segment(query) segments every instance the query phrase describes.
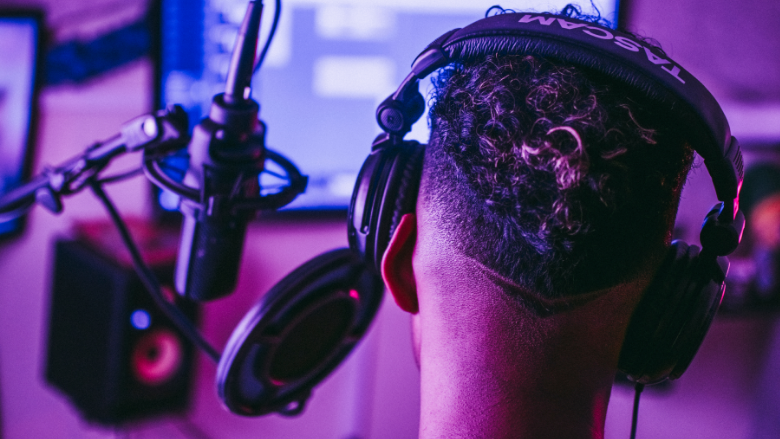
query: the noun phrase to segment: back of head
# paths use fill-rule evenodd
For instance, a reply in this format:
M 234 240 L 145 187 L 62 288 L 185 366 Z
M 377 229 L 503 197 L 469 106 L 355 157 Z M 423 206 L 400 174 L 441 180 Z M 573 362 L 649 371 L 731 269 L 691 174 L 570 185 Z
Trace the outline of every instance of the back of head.
M 435 80 L 435 103 L 430 113 L 432 133 L 426 153 L 418 207 L 426 211 L 448 245 L 536 295 L 550 299 L 568 297 L 613 286 L 634 276 L 651 253 L 663 248 L 670 240 L 681 189 L 693 155 L 679 127 L 650 105 L 633 96 L 631 90 L 593 72 L 533 56 L 495 54 L 444 69 Z

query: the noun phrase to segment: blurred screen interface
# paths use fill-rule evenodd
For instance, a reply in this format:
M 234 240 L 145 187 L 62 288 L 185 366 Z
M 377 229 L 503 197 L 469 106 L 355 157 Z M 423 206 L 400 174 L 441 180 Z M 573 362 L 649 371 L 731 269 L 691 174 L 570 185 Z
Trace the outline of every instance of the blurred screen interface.
M 260 117 L 268 125 L 266 145 L 290 158 L 309 178 L 308 190 L 290 205 L 287 209 L 347 209 L 356 176 L 374 138 L 380 132 L 374 114 L 377 105 L 400 85 L 416 55 L 430 42 L 448 30 L 466 25 L 483 17 L 488 8 L 497 3 L 493 0 L 283 0 L 281 20 L 264 65 L 253 81 L 252 95 L 261 105 Z M 183 105 L 188 112 L 193 126 L 207 114 L 213 95 L 224 91 L 224 81 L 237 30 L 246 8 L 246 0 L 164 0 L 162 5 L 161 106 L 176 103 Z M 572 0 L 551 1 L 536 0 L 501 6 L 518 10 L 543 12 L 560 10 Z M 618 0 L 595 0 L 594 4 L 604 18 L 616 24 Z M 265 0 L 260 45 L 264 43 L 272 21 L 274 1 Z M 406 138 L 426 142 L 429 130 L 426 120 L 420 120 Z M 169 194 L 162 194 L 159 201 L 165 210 L 175 210 L 177 200 Z M 426 98 L 432 88 L 427 78 L 419 86 Z M 281 183 L 264 174 L 260 179 L 263 186 Z M 584 13 L 593 13 L 589 2 L 581 2 Z
M 0 16 L 0 193 L 5 193 L 20 184 L 24 176 L 25 159 L 29 145 L 34 88 L 34 80 L 36 72 L 38 21 L 32 18 Z M 0 222 L 0 237 L 19 231 L 22 219 L 18 218 L 10 221 Z

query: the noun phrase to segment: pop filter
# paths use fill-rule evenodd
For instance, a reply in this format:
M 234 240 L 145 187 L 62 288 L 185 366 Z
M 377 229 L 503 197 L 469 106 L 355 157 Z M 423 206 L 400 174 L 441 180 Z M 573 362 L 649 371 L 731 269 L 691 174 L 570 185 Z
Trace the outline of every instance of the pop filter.
M 274 286 L 245 316 L 230 337 L 219 364 L 217 374 L 218 394 L 227 408 L 235 413 L 247 416 L 258 416 L 273 412 L 289 415 L 300 414 L 312 389 L 339 365 L 365 333 L 381 303 L 384 285 L 380 277 L 348 249 L 336 249 L 318 256 L 295 270 Z

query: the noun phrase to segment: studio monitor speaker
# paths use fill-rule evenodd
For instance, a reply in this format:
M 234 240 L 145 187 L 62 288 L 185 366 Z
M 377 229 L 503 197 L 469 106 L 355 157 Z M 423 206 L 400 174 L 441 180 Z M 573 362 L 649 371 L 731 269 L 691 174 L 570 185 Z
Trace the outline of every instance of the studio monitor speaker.
M 186 409 L 193 367 L 193 348 L 165 316 L 157 308 L 131 267 L 82 240 L 58 240 L 55 245 L 55 257 L 49 314 L 47 354 L 45 370 L 46 380 L 68 397 L 87 420 L 108 425 L 115 425 L 130 420 Z M 172 283 L 174 260 L 151 265 L 163 285 Z M 193 303 L 178 303 L 192 319 L 197 311 Z

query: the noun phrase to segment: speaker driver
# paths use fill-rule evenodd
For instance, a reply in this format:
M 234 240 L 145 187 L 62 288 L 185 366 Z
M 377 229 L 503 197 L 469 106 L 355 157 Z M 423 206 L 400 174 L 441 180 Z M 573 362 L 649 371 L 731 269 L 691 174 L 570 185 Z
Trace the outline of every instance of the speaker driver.
M 344 360 L 365 333 L 381 303 L 384 286 L 381 279 L 348 249 L 337 249 L 318 256 L 295 270 L 272 288 L 245 316 L 230 337 L 220 361 L 217 373 L 218 392 L 228 410 L 247 416 L 257 416 L 273 412 L 289 415 L 299 414 L 303 409 L 313 387 L 318 384 Z
M 151 331 L 140 337 L 133 349 L 131 356 L 132 372 L 137 381 L 147 386 L 157 386 L 168 382 L 178 374 L 183 362 L 184 351 L 182 343 L 178 335 L 165 328 L 160 328 Z

